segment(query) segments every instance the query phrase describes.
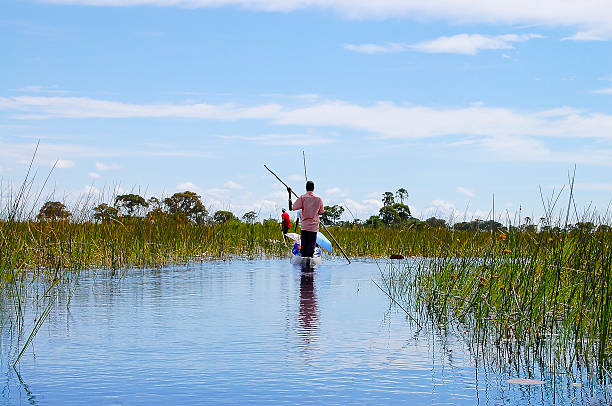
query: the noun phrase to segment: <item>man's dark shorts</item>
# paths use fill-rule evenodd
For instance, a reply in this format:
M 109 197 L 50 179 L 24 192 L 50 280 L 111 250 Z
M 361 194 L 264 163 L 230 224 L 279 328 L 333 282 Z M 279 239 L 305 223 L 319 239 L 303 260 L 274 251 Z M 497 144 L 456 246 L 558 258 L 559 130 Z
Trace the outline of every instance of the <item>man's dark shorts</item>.
M 317 232 L 308 231 L 304 230 L 301 230 L 301 250 L 300 252 L 302 257 L 313 257 L 316 242 Z

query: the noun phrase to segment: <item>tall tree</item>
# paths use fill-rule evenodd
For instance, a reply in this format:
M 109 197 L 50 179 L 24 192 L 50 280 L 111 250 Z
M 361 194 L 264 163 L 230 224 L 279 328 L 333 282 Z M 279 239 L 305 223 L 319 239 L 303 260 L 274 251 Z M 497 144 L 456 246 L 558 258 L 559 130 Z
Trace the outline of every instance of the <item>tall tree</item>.
M 446 221 L 442 219 L 439 219 L 435 217 L 431 217 L 427 219 L 426 218 L 425 222 L 428 225 L 433 228 L 443 228 L 447 227 Z
M 380 218 L 379 216 L 373 215 L 364 222 L 365 227 L 366 226 L 376 228 L 384 226 L 384 224 Z
M 396 193 L 396 197 L 399 199 L 401 204 L 405 204 L 404 203 L 405 198 L 407 200 L 409 196 L 408 191 L 404 188 L 399 188 Z
M 147 200 L 148 205 L 152 210 L 161 209 L 163 205 L 163 201 L 160 201 L 157 197 L 153 196 Z
M 335 205 L 331 206 L 324 206 L 324 212 L 321 216 L 321 221 L 326 225 L 330 225 L 335 224 L 339 220 L 345 209 L 339 205 Z
M 392 207 L 395 209 L 399 216 L 401 221 L 406 221 L 411 218 L 411 214 L 409 206 L 399 203 L 395 203 Z
M 384 205 L 379 211 L 379 216 L 381 220 L 386 226 L 390 226 L 399 223 L 401 219 L 398 213 L 395 208 L 391 205 Z
M 56 201 L 47 201 L 41 208 L 38 215 L 37 214 L 37 219 L 42 220 L 61 220 L 69 218 L 71 214 L 63 203 Z
M 390 206 L 394 204 L 395 203 L 394 198 L 394 194 L 390 192 L 384 192 L 382 196 L 382 201 L 384 206 Z
M 200 196 L 193 192 L 189 191 L 186 191 L 181 193 L 176 193 L 171 197 L 164 199 L 164 203 L 168 208 L 169 213 L 173 215 L 178 221 L 190 221 L 201 225 L 206 219 L 208 212 L 204 205 L 200 200 Z
M 248 211 L 250 212 L 246 212 L 242 217 L 242 220 L 246 223 L 250 224 L 254 224 L 255 220 L 256 220 L 257 216 L 256 212 L 252 211 Z
M 94 208 L 94 219 L 98 220 L 102 222 L 108 222 L 118 217 L 118 210 L 114 207 L 110 206 L 106 203 L 102 203 Z
M 217 211 L 213 216 L 213 221 L 216 223 L 225 223 L 230 221 L 234 219 L 235 217 L 232 212 L 228 211 L 222 211 Z
M 125 211 L 127 216 L 129 217 L 133 216 L 136 211 L 142 208 L 148 207 L 148 203 L 146 201 L 142 196 L 135 194 L 123 194 L 115 197 L 114 205 L 120 213 L 123 209 Z

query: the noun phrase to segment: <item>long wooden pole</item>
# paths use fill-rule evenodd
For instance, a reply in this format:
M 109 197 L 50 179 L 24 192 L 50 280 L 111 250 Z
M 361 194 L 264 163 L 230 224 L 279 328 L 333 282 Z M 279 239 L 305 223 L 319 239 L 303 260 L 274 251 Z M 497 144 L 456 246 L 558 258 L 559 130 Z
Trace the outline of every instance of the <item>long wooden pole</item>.
M 349 258 L 346 254 L 343 249 L 331 233 L 327 228 L 323 222 L 320 223 L 331 238 L 340 250 L 345 258 L 348 262 L 350 264 L 351 262 Z M 294 196 L 297 198 L 299 197 L 292 188 L 291 188 L 282 180 L 270 169 L 264 163 L 264 167 L 281 183 L 288 189 L 290 189 Z

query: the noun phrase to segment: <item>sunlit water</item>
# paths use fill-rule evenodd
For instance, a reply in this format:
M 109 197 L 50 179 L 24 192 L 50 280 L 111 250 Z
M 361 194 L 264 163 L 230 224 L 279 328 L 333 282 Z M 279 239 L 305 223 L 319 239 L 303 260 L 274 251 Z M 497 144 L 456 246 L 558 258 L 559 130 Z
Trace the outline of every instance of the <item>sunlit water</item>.
M 69 307 L 67 294 L 58 295 L 51 313 L 15 370 L 10 366 L 31 330 L 33 318 L 41 309 L 26 308 L 24 333 L 18 338 L 6 322 L 2 335 L 2 391 L 0 401 L 6 404 L 70 405 L 241 404 L 434 404 L 438 405 L 559 404 L 607 404 L 605 389 L 585 374 L 573 376 L 557 375 L 534 368 L 530 377 L 491 369 L 470 352 L 464 338 L 457 334 L 442 335 L 434 329 L 419 330 L 372 281 L 381 282 L 380 270 L 372 260 L 347 265 L 340 261 L 327 261 L 313 274 L 305 274 L 285 260 L 236 261 L 199 263 L 158 270 L 129 270 L 116 277 L 101 271 L 83 273 L 72 291 Z M 519 377 L 542 379 L 546 384 L 537 386 L 511 385 L 506 380 Z

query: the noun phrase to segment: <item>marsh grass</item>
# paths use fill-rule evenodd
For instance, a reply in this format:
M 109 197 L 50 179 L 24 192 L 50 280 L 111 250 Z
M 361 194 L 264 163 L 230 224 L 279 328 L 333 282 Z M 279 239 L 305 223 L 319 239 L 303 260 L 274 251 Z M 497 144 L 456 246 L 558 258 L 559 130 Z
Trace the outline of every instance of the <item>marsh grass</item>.
M 383 276 L 384 288 L 396 300 L 405 302 L 413 310 L 436 325 L 461 325 L 479 346 L 491 346 L 506 354 L 524 354 L 526 349 L 547 349 L 556 353 L 559 360 L 588 363 L 594 360 L 601 367 L 608 365 L 612 349 L 612 272 L 612 233 L 604 228 L 595 231 L 590 228 L 574 227 L 570 230 L 559 228 L 544 232 L 526 232 L 516 228 L 492 233 L 461 233 L 437 234 L 438 246 L 423 257 L 397 262 L 389 262 Z M 566 353 L 567 349 L 573 350 L 571 356 Z

